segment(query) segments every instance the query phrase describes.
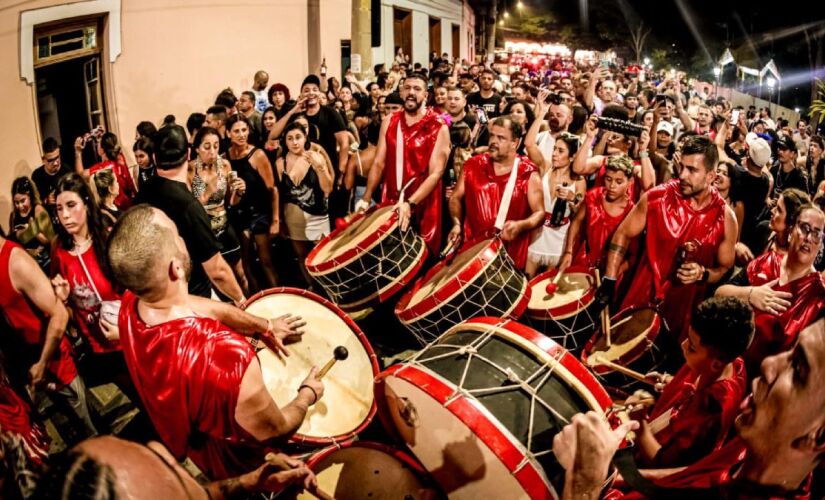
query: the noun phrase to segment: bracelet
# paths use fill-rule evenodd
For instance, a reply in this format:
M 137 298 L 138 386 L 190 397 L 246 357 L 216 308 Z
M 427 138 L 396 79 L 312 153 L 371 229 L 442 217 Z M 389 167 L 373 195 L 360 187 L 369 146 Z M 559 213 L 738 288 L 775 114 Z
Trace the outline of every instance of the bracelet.
M 314 396 L 314 401 L 310 404 L 313 405 L 318 401 L 318 395 L 316 391 L 310 386 L 306 384 L 302 384 L 304 385 L 299 386 L 298 391 L 300 394 L 300 391 L 304 388 L 311 390 Z
M 267 334 L 272 334 L 272 325 L 271 320 L 270 318 L 266 318 L 266 329 L 263 333 Z
M 640 159 L 650 158 L 648 157 L 650 156 L 648 151 L 643 151 L 639 153 Z
M 569 255 L 567 254 L 572 255 L 573 253 L 573 251 L 569 250 L 566 251 L 562 254 L 565 255 Z
M 749 292 L 747 300 L 748 304 L 749 305 L 753 308 L 754 306 L 751 300 L 751 298 L 754 288 L 752 285 Z

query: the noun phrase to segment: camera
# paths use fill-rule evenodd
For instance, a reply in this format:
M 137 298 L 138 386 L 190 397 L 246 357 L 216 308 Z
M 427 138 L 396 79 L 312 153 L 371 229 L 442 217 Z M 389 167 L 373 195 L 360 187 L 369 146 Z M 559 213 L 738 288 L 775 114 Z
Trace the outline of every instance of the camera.
M 629 137 L 639 137 L 644 129 L 643 126 L 626 120 L 622 120 L 614 118 L 603 117 L 599 117 L 597 124 L 598 128 L 604 130 L 619 133 Z

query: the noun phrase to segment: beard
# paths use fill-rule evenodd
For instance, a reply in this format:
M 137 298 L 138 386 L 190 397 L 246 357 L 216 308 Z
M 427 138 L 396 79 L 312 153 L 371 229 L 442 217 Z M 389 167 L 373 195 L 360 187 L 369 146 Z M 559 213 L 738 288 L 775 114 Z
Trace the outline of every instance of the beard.
M 404 109 L 406 113 L 411 114 L 416 114 L 421 108 L 423 104 L 423 99 L 419 101 L 412 97 L 407 97 L 404 101 Z

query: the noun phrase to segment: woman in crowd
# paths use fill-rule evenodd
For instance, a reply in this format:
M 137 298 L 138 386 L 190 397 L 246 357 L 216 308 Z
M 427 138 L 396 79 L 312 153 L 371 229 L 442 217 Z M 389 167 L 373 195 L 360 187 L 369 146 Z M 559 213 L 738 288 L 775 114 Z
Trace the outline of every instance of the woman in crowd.
M 440 85 L 433 90 L 433 94 L 432 101 L 430 104 L 435 112 L 441 114 L 447 113 L 446 109 L 447 95 L 447 89 L 444 85 Z
M 201 127 L 193 141 L 197 154 L 196 159 L 190 162 L 189 175 L 193 194 L 205 208 L 210 221 L 211 229 L 221 244 L 221 254 L 232 269 L 245 295 L 249 293 L 247 280 L 241 256 L 241 244 L 228 218 L 228 208 L 236 206 L 240 201 L 245 189 L 245 181 L 237 176 L 233 176 L 230 164 L 219 155 L 219 136 L 217 130 L 211 127 Z
M 280 146 L 280 142 L 277 137 L 273 137 L 271 133 L 279 117 L 274 107 L 270 106 L 264 112 L 262 116 L 262 126 L 264 129 L 263 137 L 266 138 L 263 148 L 271 165 L 274 165 L 275 162 L 279 153 Z
M 236 228 L 241 234 L 245 272 L 251 288 L 259 288 L 250 266 L 258 256 L 263 273 L 263 287 L 274 287 L 277 283 L 277 277 L 271 255 L 272 238 L 278 235 L 280 230 L 280 217 L 278 203 L 278 193 L 274 183 L 273 171 L 264 151 L 253 146 L 248 141 L 250 126 L 249 121 L 243 114 L 236 114 L 229 118 L 225 125 L 232 143 L 227 154 L 233 171 L 245 182 L 244 192 L 239 203 L 235 206 L 233 220 Z M 257 250 L 257 255 L 253 255 L 253 248 Z
M 114 201 L 119 193 L 119 187 L 113 173 L 109 170 L 102 170 L 95 173 L 92 177 L 93 185 L 95 189 L 102 219 L 103 224 L 107 231 L 113 227 L 122 213 L 115 204 Z
M 513 122 L 519 124 L 522 128 L 523 134 L 518 149 L 518 154 L 525 155 L 526 153 L 525 137 L 527 132 L 531 127 L 535 120 L 536 115 L 533 110 L 526 102 L 518 100 L 510 100 L 507 104 L 503 112 L 504 115 L 509 115 Z
M 281 83 L 275 83 L 268 89 L 268 99 L 278 120 L 285 115 L 287 111 L 295 105 L 295 101 L 291 100 L 288 87 Z
M 79 369 L 90 386 L 113 381 L 131 397 L 133 402 L 138 403 L 121 351 L 117 318 L 120 305 L 121 294 L 107 274 L 105 246 L 107 233 L 96 202 L 85 179 L 74 173 L 65 176 L 58 182 L 56 204 L 57 213 L 60 223 L 52 267 L 52 283 L 57 297 L 65 303 L 73 317 L 81 338 L 81 343 L 76 349 Z
M 277 160 L 276 166 L 284 207 L 284 219 L 288 237 L 292 243 L 297 256 L 302 275 L 308 286 L 312 286 L 312 280 L 305 268 L 304 262 L 315 243 L 329 232 L 329 224 L 327 199 L 333 188 L 332 165 L 327 157 L 311 150 L 305 127 L 297 122 L 291 122 L 284 131 L 284 155 Z
M 152 140 L 147 137 L 139 137 L 133 146 L 133 151 L 137 165 L 138 190 L 142 190 L 148 181 L 156 175 L 156 167 L 154 163 L 154 148 Z
M 552 155 L 551 164 L 540 166 L 545 212 L 544 225 L 534 232 L 528 251 L 528 256 L 525 272 L 531 278 L 548 267 L 556 267 L 559 263 L 564 249 L 565 239 L 571 220 L 586 192 L 586 183 L 584 179 L 574 174 L 572 170 L 572 163 L 579 146 L 578 137 L 563 132 L 556 140 Z M 561 203 L 563 208 L 562 216 L 555 221 L 553 217 L 556 203 Z
M 116 205 L 122 210 L 129 209 L 137 193 L 136 188 L 115 134 L 107 132 L 103 134 L 97 146 L 97 154 L 102 160 L 85 170 L 82 161 L 82 152 L 85 145 L 85 139 L 79 136 L 75 142 L 75 172 L 87 178 L 103 169 L 112 169 L 119 185 L 119 194 L 115 201 Z
M 48 276 L 50 267 L 51 243 L 55 235 L 49 214 L 42 205 L 35 184 L 27 177 L 18 177 L 13 181 L 11 191 L 13 206 L 13 210 L 10 215 L 9 224 L 11 231 L 11 239 L 20 243 L 44 271 Z
M 733 210 L 736 216 L 740 235 L 742 229 L 742 225 L 744 221 L 745 211 L 744 203 L 741 197 L 739 182 L 739 172 L 736 168 L 735 164 L 723 161 L 716 167 L 716 178 L 714 185 L 719 193 L 726 202 Z
M 772 252 L 779 261 L 788 252 L 790 233 L 796 223 L 800 207 L 810 202 L 810 197 L 799 189 L 791 188 L 782 191 L 777 201 L 771 209 L 771 217 L 769 221 L 762 221 L 757 227 L 757 231 L 760 236 L 761 244 L 754 250 L 754 257 L 766 252 Z

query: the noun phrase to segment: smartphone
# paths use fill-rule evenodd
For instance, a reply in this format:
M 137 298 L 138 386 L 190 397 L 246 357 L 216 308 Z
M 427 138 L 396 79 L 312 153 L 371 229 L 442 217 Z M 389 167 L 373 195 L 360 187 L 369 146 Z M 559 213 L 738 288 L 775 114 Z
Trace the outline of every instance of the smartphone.
M 605 59 L 601 59 L 600 62 L 601 67 L 605 69 L 609 69 L 609 60 Z
M 638 81 L 641 82 L 645 82 L 646 78 L 646 73 L 644 70 L 640 70 L 638 73 Z
M 476 106 L 475 109 L 479 122 L 482 125 L 486 125 L 488 122 L 488 118 L 486 114 L 486 113 L 482 107 Z
M 731 118 L 730 122 L 732 125 L 736 125 L 738 123 L 740 114 L 740 110 L 738 109 L 733 109 L 731 113 Z
M 657 94 L 656 97 L 656 105 L 657 107 L 661 106 L 666 105 L 667 100 L 667 96 L 664 94 Z

